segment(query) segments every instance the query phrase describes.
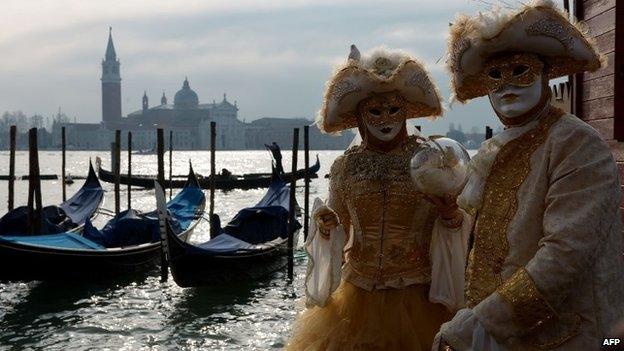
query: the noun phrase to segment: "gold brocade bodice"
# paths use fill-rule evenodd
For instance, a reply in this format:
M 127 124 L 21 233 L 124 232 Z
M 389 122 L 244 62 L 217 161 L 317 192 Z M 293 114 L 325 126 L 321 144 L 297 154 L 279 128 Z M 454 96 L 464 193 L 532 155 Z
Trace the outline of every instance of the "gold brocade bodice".
M 423 195 L 415 191 L 409 173 L 409 161 L 419 146 L 415 138 L 410 138 L 405 144 L 388 153 L 378 153 L 359 147 L 348 150 L 344 156 L 336 162 L 338 167 L 332 168 L 332 191 L 337 192 L 334 206 L 342 221 L 347 217 L 353 228 L 353 245 L 347 256 L 345 278 L 358 286 L 369 289 L 405 286 L 418 283 L 428 283 L 430 279 L 430 271 L 429 248 L 432 230 L 437 214 L 435 207 L 425 200 Z

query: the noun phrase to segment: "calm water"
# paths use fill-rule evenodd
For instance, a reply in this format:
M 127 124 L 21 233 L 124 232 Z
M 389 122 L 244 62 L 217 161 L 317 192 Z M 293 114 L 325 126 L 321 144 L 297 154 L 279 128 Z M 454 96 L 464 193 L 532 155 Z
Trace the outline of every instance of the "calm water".
M 121 349 L 125 350 L 154 349 L 264 350 L 281 348 L 287 340 L 292 322 L 301 307 L 302 287 L 305 270 L 305 255 L 298 251 L 295 263 L 295 278 L 292 284 L 285 283 L 285 272 L 278 272 L 268 279 L 245 286 L 214 288 L 180 288 L 171 280 L 161 284 L 157 270 L 138 276 L 122 277 L 116 280 L 97 280 L 87 283 L 61 283 L 37 282 L 0 284 L 0 349 Z M 270 155 L 265 151 L 217 152 L 216 164 L 218 170 L 224 167 L 235 173 L 270 172 Z M 255 204 L 265 194 L 263 189 L 242 191 L 216 192 L 215 210 L 226 224 L 240 208 Z M 192 160 L 196 172 L 209 175 L 209 152 L 174 152 L 173 174 L 187 174 L 188 160 Z M 106 152 L 68 152 L 68 173 L 85 176 L 89 158 L 101 157 L 105 168 L 110 169 L 110 155 Z M 327 190 L 327 181 L 322 177 L 328 172 L 332 162 L 340 153 L 336 151 L 319 152 L 321 163 L 320 178 L 312 181 L 311 198 L 318 195 L 324 196 Z M 60 174 L 61 153 L 44 151 L 40 155 L 41 173 Z M 133 173 L 156 174 L 156 155 L 133 155 Z M 132 193 L 133 209 L 150 210 L 155 207 L 154 191 L 135 189 Z M 61 181 L 42 181 L 43 204 L 58 204 L 61 200 Z M 27 181 L 16 181 L 16 206 L 26 204 Z M 17 152 L 17 175 L 27 174 L 27 152 Z M 195 231 L 192 241 L 204 241 L 208 239 L 208 225 L 203 221 Z M 7 182 L 0 180 L 0 213 L 6 212 Z M 114 209 L 112 184 L 102 183 L 107 191 L 104 208 Z M 0 152 L 1 174 L 8 174 L 8 152 Z M 78 180 L 68 190 L 68 195 L 74 194 L 83 181 Z M 284 151 L 284 167 L 289 170 L 291 154 Z M 303 204 L 303 188 L 297 188 L 298 200 Z M 95 224 L 101 226 L 107 218 L 100 216 Z M 122 169 L 126 169 L 127 154 L 122 159 Z M 125 191 L 122 195 L 122 209 L 126 207 Z M 299 165 L 304 163 L 300 154 Z

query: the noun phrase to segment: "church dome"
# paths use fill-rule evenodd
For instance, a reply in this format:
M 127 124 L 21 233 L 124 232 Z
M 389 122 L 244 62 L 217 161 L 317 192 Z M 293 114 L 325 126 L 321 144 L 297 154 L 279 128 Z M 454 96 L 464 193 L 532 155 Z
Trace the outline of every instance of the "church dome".
M 182 89 L 177 92 L 174 97 L 174 106 L 177 108 L 192 108 L 197 107 L 199 103 L 198 96 L 190 87 L 188 80 L 189 79 L 185 79 Z

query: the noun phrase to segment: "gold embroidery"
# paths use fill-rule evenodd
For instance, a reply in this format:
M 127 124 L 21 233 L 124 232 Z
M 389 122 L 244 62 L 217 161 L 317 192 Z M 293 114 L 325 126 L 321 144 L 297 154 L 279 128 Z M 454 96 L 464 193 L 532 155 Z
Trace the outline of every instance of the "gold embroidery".
M 554 311 L 538 290 L 533 280 L 525 269 L 521 268 L 496 291 L 512 306 L 515 322 L 529 332 L 538 327 L 554 316 Z
M 540 327 L 540 331 L 537 331 L 528 335 L 525 339 L 534 346 L 541 350 L 549 350 L 557 348 L 574 337 L 580 334 L 582 322 L 580 315 L 571 313 L 569 313 L 550 320 L 547 323 Z M 541 333 L 542 330 L 547 333 Z
M 558 314 L 545 299 L 539 291 L 530 275 L 525 269 L 521 268 L 496 291 L 512 306 L 514 322 L 526 330 L 525 340 L 539 349 L 546 350 L 556 348 L 580 333 L 581 319 L 578 314 Z
M 502 283 L 502 267 L 508 253 L 507 233 L 509 224 L 516 214 L 517 206 L 517 191 L 529 173 L 531 157 L 536 149 L 544 142 L 552 125 L 563 115 L 563 111 L 551 106 L 548 114 L 541 120 L 537 126 L 519 137 L 507 143 L 499 152 L 484 187 L 482 207 L 478 214 L 474 231 L 474 246 L 471 252 L 467 272 L 466 295 L 469 307 L 473 307 L 496 290 Z
M 429 250 L 413 245 L 400 246 L 398 245 L 393 245 L 388 251 L 386 255 L 389 261 L 397 265 L 407 262 L 411 265 L 429 265 Z
M 409 173 L 409 163 L 415 150 L 417 150 L 419 142 L 416 138 L 410 137 L 406 143 L 401 147 L 400 152 L 380 153 L 365 150 L 361 147 L 349 149 L 346 154 L 345 167 L 345 173 L 352 177 L 352 181 L 376 180 L 383 181 L 404 181 L 411 185 Z
M 411 137 L 402 145 L 389 153 L 378 153 L 361 147 L 353 147 L 337 160 L 332 170 L 330 191 L 340 193 L 341 203 L 349 213 L 354 234 L 353 245 L 347 256 L 350 270 L 358 281 L 382 285 L 394 279 L 409 278 L 409 281 L 427 282 L 430 278 L 430 270 L 429 249 L 432 229 L 438 214 L 436 208 L 425 200 L 423 195 L 416 192 L 409 175 L 409 161 L 419 147 L 419 142 L 415 137 Z
M 366 262 L 373 261 L 376 256 L 376 251 L 374 247 L 370 245 L 366 245 L 363 249 L 359 239 L 353 242 L 353 247 L 350 253 L 350 258 L 357 262 Z

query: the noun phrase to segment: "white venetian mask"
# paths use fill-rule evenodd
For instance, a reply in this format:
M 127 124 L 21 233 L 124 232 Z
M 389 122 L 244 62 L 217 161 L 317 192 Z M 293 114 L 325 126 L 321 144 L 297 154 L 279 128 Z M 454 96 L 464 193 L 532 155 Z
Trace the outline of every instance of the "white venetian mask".
M 522 86 L 510 84 L 503 85 L 489 93 L 490 102 L 494 110 L 500 115 L 506 118 L 511 119 L 522 116 L 538 105 L 542 96 L 542 74 L 531 84 L 527 86 Z
M 402 96 L 395 92 L 384 93 L 376 94 L 364 100 L 359 104 L 358 109 L 365 125 L 368 131 L 376 138 L 382 141 L 392 141 L 400 132 L 405 122 L 407 113 L 405 100 Z

